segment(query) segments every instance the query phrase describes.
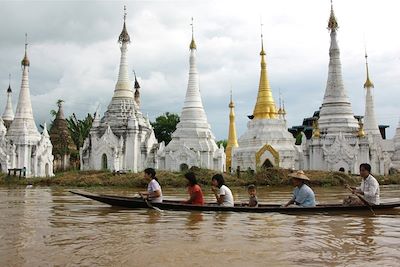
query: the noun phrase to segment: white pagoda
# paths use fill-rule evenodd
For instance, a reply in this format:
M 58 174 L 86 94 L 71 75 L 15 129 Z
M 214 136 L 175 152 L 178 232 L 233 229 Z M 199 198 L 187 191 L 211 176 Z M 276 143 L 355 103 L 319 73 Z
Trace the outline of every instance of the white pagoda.
M 329 58 L 330 56 L 327 84 L 323 101 L 319 114 L 319 118 L 317 122 L 314 126 L 312 139 L 308 140 L 304 149 L 304 155 L 302 164 L 302 168 L 307 169 L 337 171 L 342 168 L 347 172 L 355 173 L 359 173 L 359 165 L 362 163 L 371 163 L 373 173 L 385 174 L 389 171 L 390 161 L 389 153 L 385 150 L 375 117 L 371 89 L 373 85 L 369 78 L 368 65 L 367 63 L 367 79 L 364 85 L 366 90 L 365 111 L 365 124 L 355 118 L 351 106 L 351 104 L 343 84 L 339 47 L 336 39 L 338 24 L 331 4 L 330 17 L 328 23 L 331 40 L 329 52 Z
M 295 139 L 288 130 L 285 118 L 286 113 L 284 108 L 276 108 L 271 89 L 267 73 L 266 60 L 265 58 L 266 54 L 264 50 L 262 35 L 261 36 L 261 67 L 259 84 L 257 100 L 254 109 L 253 114 L 249 116 L 250 120 L 247 125 L 247 131 L 238 139 L 238 147 L 232 147 L 232 161 L 231 166 L 232 170 L 248 170 L 246 169 L 256 170 L 262 167 L 298 168 L 299 164 L 298 159 L 301 152 L 295 145 Z
M 12 104 L 12 91 L 10 82 L 9 81 L 9 86 L 7 90 L 7 100 L 5 109 L 3 114 L 2 117 L 4 124 L 6 127 L 7 128 L 9 127 L 14 118 L 14 114 Z
M 126 28 L 126 13 L 125 11 L 124 18 L 123 28 L 118 40 L 120 44 L 121 56 L 120 60 L 119 73 L 113 96 L 105 114 L 101 119 L 98 110 L 96 113 L 89 136 L 85 141 L 83 146 L 80 150 L 81 170 L 97 170 L 126 171 L 138 172 L 148 167 L 154 167 L 155 163 L 154 157 L 157 144 L 153 129 L 148 118 L 143 115 L 139 108 L 140 105 L 139 84 L 136 84 L 136 93 L 134 94 L 128 71 L 127 52 L 130 41 L 130 37 Z
M 44 129 L 42 134 L 39 133 L 34 120 L 30 96 L 29 81 L 29 70 L 30 62 L 27 56 L 27 42 L 25 45 L 25 55 L 21 63 L 23 69 L 22 78 L 21 89 L 16 110 L 15 116 L 5 134 L 3 126 L 0 126 L 0 156 L 1 171 L 6 172 L 10 169 L 24 169 L 26 177 L 39 176 L 53 176 L 53 164 L 52 145 L 46 127 L 44 123 Z
M 172 139 L 166 147 L 164 142 L 161 143 L 157 155 L 157 168 L 166 170 L 175 171 L 184 170 L 193 166 L 208 169 L 215 170 L 220 172 L 225 171 L 226 165 L 226 158 L 223 147 L 218 148 L 210 126 L 207 121 L 206 114 L 203 107 L 199 86 L 199 82 L 198 73 L 196 65 L 196 44 L 193 37 L 193 28 L 192 31 L 192 39 L 190 45 L 190 65 L 188 86 L 180 120 L 175 131 L 172 135 Z

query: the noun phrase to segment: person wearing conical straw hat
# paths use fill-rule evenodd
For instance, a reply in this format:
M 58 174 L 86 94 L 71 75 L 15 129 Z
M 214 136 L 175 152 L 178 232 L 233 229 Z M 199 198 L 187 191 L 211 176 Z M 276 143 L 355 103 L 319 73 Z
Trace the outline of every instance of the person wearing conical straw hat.
M 313 191 L 305 182 L 310 180 L 301 169 L 297 171 L 289 174 L 288 176 L 292 178 L 293 183 L 296 187 L 293 192 L 293 196 L 284 207 L 288 207 L 289 205 L 293 204 L 297 205 L 301 207 L 313 207 L 316 205 L 315 200 L 315 195 Z

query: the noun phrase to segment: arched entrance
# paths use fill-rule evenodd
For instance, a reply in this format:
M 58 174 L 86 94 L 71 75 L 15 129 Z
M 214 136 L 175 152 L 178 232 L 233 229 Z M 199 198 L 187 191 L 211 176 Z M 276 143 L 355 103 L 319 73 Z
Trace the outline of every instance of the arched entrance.
M 107 160 L 107 155 L 105 154 L 102 155 L 102 161 L 101 159 L 102 165 L 101 163 L 102 169 L 102 170 L 106 170 L 108 169 Z
M 269 159 L 266 159 L 262 165 L 261 167 L 264 169 L 268 168 L 272 168 L 273 166 L 273 165 Z

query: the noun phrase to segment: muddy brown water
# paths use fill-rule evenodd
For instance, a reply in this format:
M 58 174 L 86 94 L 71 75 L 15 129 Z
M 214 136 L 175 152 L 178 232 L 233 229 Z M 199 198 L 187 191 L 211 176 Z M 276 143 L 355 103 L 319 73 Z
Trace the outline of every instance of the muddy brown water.
M 71 194 L 64 188 L 30 188 L 10 189 L 2 187 L 0 191 L 0 266 L 262 266 L 396 266 L 400 266 L 400 209 L 396 209 L 387 214 L 378 214 L 374 216 L 369 212 L 348 214 L 287 215 L 278 213 L 262 214 L 243 213 L 166 211 L 160 213 L 154 210 L 133 210 L 116 208 Z M 269 203 L 284 203 L 290 198 L 291 188 L 266 188 L 258 188 L 258 196 L 261 201 Z M 319 203 L 340 202 L 347 193 L 343 188 L 316 188 L 316 195 Z M 381 201 L 391 201 L 400 200 L 400 186 L 383 186 L 381 190 Z M 177 199 L 186 198 L 186 191 L 181 188 L 163 190 L 166 198 Z M 122 195 L 133 195 L 138 189 L 127 190 L 102 188 L 89 191 Z M 247 195 L 245 188 L 233 188 L 235 201 L 246 201 Z M 213 200 L 209 188 L 205 188 L 206 200 Z

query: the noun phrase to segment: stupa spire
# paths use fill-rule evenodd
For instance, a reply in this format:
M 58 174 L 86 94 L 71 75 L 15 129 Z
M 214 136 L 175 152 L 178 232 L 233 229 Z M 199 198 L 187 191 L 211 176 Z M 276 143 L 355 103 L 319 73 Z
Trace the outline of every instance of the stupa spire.
M 229 121 L 229 128 L 227 144 L 226 149 L 226 166 L 228 171 L 231 166 L 232 160 L 232 148 L 238 147 L 237 134 L 236 135 L 235 118 L 234 108 L 235 106 L 232 97 L 232 91 L 231 89 L 230 97 L 229 110 L 230 108 Z
M 190 50 L 194 49 L 198 49 L 197 48 L 194 38 L 194 26 L 193 17 L 191 18 L 192 22 L 191 24 L 192 32 L 192 39 L 190 45 Z
M 138 106 L 139 108 L 140 106 L 140 86 L 138 81 L 137 80 L 136 74 L 134 70 L 133 69 L 135 81 L 134 82 L 134 86 L 135 90 L 134 95 L 134 99 Z
M 372 92 L 372 88 L 374 88 L 374 86 L 370 79 L 369 75 L 368 62 L 368 56 L 366 52 L 365 51 L 366 69 L 366 74 L 367 76 L 365 84 L 364 82 L 364 87 L 366 91 L 365 105 L 364 128 L 365 133 L 368 135 L 381 137 L 380 131 L 377 122 L 375 115 L 373 97 Z
M 120 47 L 121 53 L 118 80 L 115 87 L 113 98 L 134 98 L 132 87 L 131 89 L 131 83 L 129 79 L 127 56 L 128 45 L 130 42 L 130 37 L 127 31 L 126 26 L 126 18 L 127 14 L 126 10 L 126 6 L 124 6 L 124 15 L 123 19 L 124 19 L 122 32 L 119 36 L 118 41 L 121 45 Z
M 268 77 L 265 56 L 266 54 L 264 50 L 263 41 L 263 35 L 262 28 L 263 24 L 261 24 L 261 50 L 260 54 L 261 58 L 261 66 L 259 86 L 257 99 L 256 104 L 254 108 L 253 114 L 254 118 L 252 119 L 272 119 L 276 118 L 277 113 L 275 103 L 273 98 L 271 89 Z
M 193 37 L 193 18 L 192 20 L 191 26 L 192 28 L 192 41 L 190 47 L 190 55 L 189 62 L 190 66 L 189 73 L 189 77 L 187 89 L 184 104 L 181 115 L 180 121 L 183 122 L 187 121 L 188 122 L 194 122 L 194 121 L 203 123 L 207 123 L 206 115 L 202 103 L 199 85 L 199 80 L 197 68 L 196 63 L 196 46 Z
M 26 35 L 25 50 L 25 54 L 23 60 L 21 61 L 22 69 L 22 77 L 21 88 L 17 105 L 15 116 L 8 130 L 7 135 L 10 139 L 19 140 L 18 137 L 22 136 L 26 139 L 37 140 L 41 137 L 40 136 L 33 118 L 32 106 L 31 102 L 29 84 L 29 70 L 30 62 L 27 55 L 27 49 L 28 45 L 27 38 L 27 33 Z
M 338 26 L 334 12 L 332 2 L 331 4 L 331 10 L 328 24 L 328 28 L 330 31 L 330 43 L 329 56 L 330 58 L 329 63 L 327 84 L 322 105 L 320 109 L 320 116 L 318 121 L 321 132 L 333 133 L 334 132 L 340 132 L 350 134 L 350 133 L 354 134 L 359 127 L 357 121 L 354 117 L 353 111 L 343 83 L 340 56 L 340 52 L 336 37 Z
M 14 118 L 14 114 L 12 106 L 12 96 L 11 81 L 11 74 L 9 74 L 9 85 L 7 91 L 7 100 L 5 110 L 2 116 L 3 121 L 4 121 L 6 126 L 9 126 Z

